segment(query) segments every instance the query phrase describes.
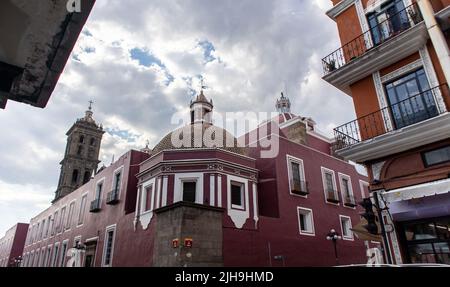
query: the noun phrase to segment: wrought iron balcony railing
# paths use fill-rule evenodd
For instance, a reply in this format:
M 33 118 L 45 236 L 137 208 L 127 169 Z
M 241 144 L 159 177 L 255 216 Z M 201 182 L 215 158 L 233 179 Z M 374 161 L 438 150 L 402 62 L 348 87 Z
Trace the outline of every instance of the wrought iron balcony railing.
M 106 204 L 111 205 L 117 204 L 119 201 L 119 191 L 117 190 L 113 190 L 107 194 L 107 197 Z
M 308 185 L 309 184 L 305 181 L 298 180 L 294 179 L 291 179 L 290 183 L 291 191 L 292 194 L 295 194 L 304 196 L 309 194 Z
M 340 202 L 339 197 L 336 190 L 332 189 L 328 189 L 326 192 L 326 198 L 327 202 L 335 203 L 339 203 Z
M 360 57 L 375 47 L 376 47 L 423 21 L 423 18 L 418 7 L 417 3 L 413 3 L 413 4 L 391 16 L 357 37 L 322 59 L 324 75 L 326 75 L 346 65 L 352 61 Z
M 334 129 L 335 139 L 334 149 L 339 150 L 356 144 L 363 141 L 412 125 L 437 116 L 446 112 L 435 103 L 438 96 L 450 97 L 449 89 L 447 83 L 412 96 L 404 100 L 362 117 L 340 126 Z
M 95 212 L 99 212 L 101 210 L 100 205 L 100 199 L 96 199 L 92 201 L 90 205 L 90 212 L 95 213 Z
M 355 199 L 353 195 L 348 195 L 348 194 L 344 196 L 344 205 L 350 207 L 356 207 L 356 204 Z

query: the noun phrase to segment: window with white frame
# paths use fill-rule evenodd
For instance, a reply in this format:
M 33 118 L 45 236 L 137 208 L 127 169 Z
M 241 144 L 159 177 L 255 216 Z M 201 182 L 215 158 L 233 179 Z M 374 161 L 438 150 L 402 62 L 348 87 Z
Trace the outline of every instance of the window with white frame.
M 196 201 L 196 184 L 197 184 L 196 180 L 183 180 L 182 183 L 183 190 L 182 191 L 182 200 L 186 202 L 190 202 L 195 203 Z
M 367 182 L 360 180 L 360 183 L 361 195 L 363 199 L 369 197 L 369 184 Z
M 49 265 L 50 260 L 51 256 L 51 248 L 53 247 L 49 246 L 47 248 L 47 252 L 45 258 L 43 267 L 48 267 Z
M 43 267 L 44 258 L 45 256 L 45 248 L 42 248 L 40 252 L 38 264 L 38 267 Z
M 103 186 L 103 181 L 97 183 L 96 192 L 95 200 L 98 200 L 99 204 L 100 207 L 101 196 L 102 198 Z
M 116 195 L 118 199 L 119 197 L 121 186 L 122 172 L 122 168 L 119 169 L 119 170 L 114 173 L 113 182 L 113 190 L 112 190 L 115 195 Z
M 112 262 L 114 249 L 115 231 L 116 228 L 114 224 L 114 226 L 109 227 L 106 229 L 105 236 L 103 252 L 103 255 L 102 266 L 107 267 L 108 267 L 112 266 Z
M 308 194 L 307 184 L 305 178 L 305 174 L 304 169 L 303 160 L 289 156 L 287 156 L 288 166 L 289 185 L 291 194 L 300 195 L 304 196 Z
M 57 265 L 58 260 L 59 256 L 59 243 L 55 243 L 53 250 L 53 254 L 51 263 L 51 267 L 56 267 Z
M 144 212 L 152 210 L 152 203 L 153 189 L 153 185 L 151 184 L 144 188 Z
M 58 219 L 58 211 L 55 211 L 53 218 L 52 227 L 51 234 L 52 236 L 55 235 L 57 229 Z
M 71 202 L 69 206 L 69 210 L 67 218 L 65 225 L 65 229 L 68 230 L 71 228 L 72 220 L 73 215 L 75 207 L 75 201 L 73 202 Z
M 343 174 L 339 173 L 339 177 L 340 185 L 343 201 L 345 206 L 350 207 L 354 207 L 356 206 L 352 186 L 351 180 L 350 176 Z
M 335 203 L 339 203 L 339 196 L 338 196 L 334 171 L 329 169 L 325 168 L 322 167 L 322 176 L 323 184 L 326 200 L 328 202 Z
M 63 241 L 61 248 L 60 256 L 58 264 L 59 267 L 66 267 L 64 266 L 65 264 L 66 255 L 68 244 L 68 240 L 64 240 L 66 241 Z
M 48 216 L 46 228 L 45 233 L 45 237 L 46 239 L 49 235 L 49 232 L 51 224 L 52 219 L 51 215 L 49 216 Z
M 244 196 L 245 188 L 244 183 L 233 181 L 230 182 L 231 186 L 231 191 L 230 189 L 231 195 L 231 207 L 235 209 L 245 209 Z
M 342 238 L 345 240 L 353 240 L 353 233 L 351 230 L 352 227 L 351 218 L 347 216 L 340 215 L 340 222 L 341 226 Z
M 64 206 L 61 210 L 60 220 L 59 220 L 57 228 L 57 233 L 60 233 L 64 231 L 64 225 L 65 221 L 64 223 L 66 212 L 66 206 Z
M 35 252 L 34 260 L 33 265 L 33 267 L 38 267 L 38 263 L 40 251 L 38 248 Z
M 78 225 L 79 225 L 83 224 L 84 220 L 85 211 L 86 207 L 87 198 L 87 194 L 85 195 L 83 195 L 81 200 L 79 212 L 78 217 Z
M 314 235 L 315 233 L 314 227 L 313 212 L 311 209 L 299 207 L 297 209 L 298 214 L 299 228 L 299 230 L 300 234 L 305 235 Z

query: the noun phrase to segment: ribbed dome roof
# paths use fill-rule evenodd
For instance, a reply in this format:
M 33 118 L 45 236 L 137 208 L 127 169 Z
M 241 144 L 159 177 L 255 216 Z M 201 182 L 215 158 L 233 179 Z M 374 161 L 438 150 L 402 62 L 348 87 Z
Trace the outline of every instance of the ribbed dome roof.
M 208 148 L 217 148 L 239 154 L 244 155 L 248 154 L 246 148 L 237 146 L 237 139 L 232 134 L 221 128 L 208 123 L 196 123 L 174 130 L 161 139 L 161 140 L 154 148 L 152 154 L 156 154 L 164 150 L 180 150 L 185 149 Z M 186 145 L 181 145 L 182 139 L 188 140 L 190 136 L 190 144 Z

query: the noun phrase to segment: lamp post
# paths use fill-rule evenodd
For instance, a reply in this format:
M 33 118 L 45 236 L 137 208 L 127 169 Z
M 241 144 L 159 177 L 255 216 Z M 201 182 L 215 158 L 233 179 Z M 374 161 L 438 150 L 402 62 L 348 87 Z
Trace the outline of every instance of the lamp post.
M 336 265 L 339 265 L 339 262 L 337 250 L 337 240 L 340 240 L 341 238 L 341 236 L 334 230 L 336 229 L 331 229 L 329 233 L 327 234 L 326 239 L 330 241 L 332 241 L 334 247 L 335 255 Z
M 15 267 L 20 267 L 21 265 L 22 260 L 23 260 L 21 256 L 19 256 L 15 258 L 14 261 Z

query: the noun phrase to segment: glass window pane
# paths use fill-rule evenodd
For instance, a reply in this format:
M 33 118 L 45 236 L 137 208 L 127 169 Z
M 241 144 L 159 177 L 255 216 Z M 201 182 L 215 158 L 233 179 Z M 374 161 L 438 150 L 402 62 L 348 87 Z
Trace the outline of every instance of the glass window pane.
M 183 182 L 183 201 L 195 203 L 196 195 L 196 182 Z
M 417 245 L 413 245 L 409 246 L 409 252 L 411 259 L 411 263 L 437 263 L 436 257 L 434 253 L 432 244 L 415 244 Z
M 242 186 L 237 184 L 232 184 L 231 189 L 231 201 L 232 205 L 242 206 Z
M 406 225 L 405 228 L 406 237 L 408 241 L 414 240 L 418 240 L 431 239 L 437 238 L 435 229 L 434 224 L 435 223 L 426 222 L 428 223 L 415 223 Z
M 434 165 L 450 161 L 450 145 L 446 147 L 442 148 L 424 153 L 425 163 L 428 166 Z

